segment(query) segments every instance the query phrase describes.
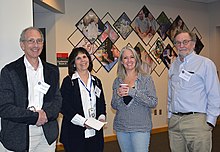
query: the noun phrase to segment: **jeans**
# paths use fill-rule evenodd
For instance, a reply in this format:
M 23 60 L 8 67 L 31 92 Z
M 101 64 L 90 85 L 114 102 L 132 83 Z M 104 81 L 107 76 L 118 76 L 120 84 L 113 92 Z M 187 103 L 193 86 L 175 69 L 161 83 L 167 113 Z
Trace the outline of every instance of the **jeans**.
M 120 148 L 122 152 L 148 152 L 149 145 L 150 139 L 150 131 L 145 131 L 147 132 L 116 132 L 118 141 L 119 143 Z

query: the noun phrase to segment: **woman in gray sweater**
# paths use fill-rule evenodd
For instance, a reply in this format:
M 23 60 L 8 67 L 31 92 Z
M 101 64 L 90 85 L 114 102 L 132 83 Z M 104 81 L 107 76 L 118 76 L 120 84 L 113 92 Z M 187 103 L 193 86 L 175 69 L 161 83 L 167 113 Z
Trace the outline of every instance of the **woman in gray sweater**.
M 150 133 L 152 129 L 151 108 L 155 108 L 157 104 L 157 98 L 154 83 L 150 75 L 144 73 L 141 67 L 141 62 L 136 52 L 132 47 L 126 46 L 121 50 L 119 59 L 117 72 L 118 76 L 114 81 L 113 86 L 113 94 L 111 104 L 112 108 L 116 110 L 116 114 L 113 127 L 116 132 L 118 141 L 122 152 L 147 152 L 148 150 L 150 139 Z

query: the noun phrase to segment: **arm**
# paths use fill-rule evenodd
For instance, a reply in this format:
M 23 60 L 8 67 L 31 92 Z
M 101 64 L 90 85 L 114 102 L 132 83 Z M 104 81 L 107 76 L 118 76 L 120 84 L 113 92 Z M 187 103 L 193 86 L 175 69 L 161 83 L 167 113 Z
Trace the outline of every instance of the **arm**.
M 84 127 L 84 124 L 86 120 L 86 118 L 79 113 L 79 109 L 81 109 L 83 110 L 82 104 L 81 104 L 75 101 L 77 100 L 81 100 L 79 94 L 80 96 L 80 92 L 79 88 L 78 83 L 73 83 L 70 77 L 68 76 L 66 77 L 65 77 L 62 83 L 61 88 L 61 93 L 63 100 L 62 99 L 62 104 L 61 113 L 64 115 L 65 119 L 74 124 L 77 125 Z M 77 82 L 78 80 L 74 81 Z M 73 89 L 74 88 L 76 89 Z
M 170 118 L 172 114 L 171 111 L 171 90 L 172 92 L 171 87 L 171 79 L 169 76 L 168 83 L 168 106 L 167 104 L 168 110 L 168 118 Z M 169 70 L 169 72 L 170 72 L 170 71 Z
M 151 76 L 146 76 L 148 77 L 143 80 L 146 82 L 139 81 L 138 88 L 133 88 L 129 89 L 129 95 L 133 97 L 134 99 L 134 101 L 136 101 L 144 105 L 145 106 L 147 106 L 151 108 L 155 108 L 158 102 L 158 99 L 156 95 L 156 91 L 153 80 Z M 143 85 L 145 86 L 142 86 Z
M 100 98 L 98 101 L 99 103 L 100 115 L 98 116 L 98 120 L 105 120 L 106 116 L 106 105 L 104 93 L 101 81 L 99 80 L 101 79 L 96 78 L 98 82 L 99 85 L 98 86 L 101 91 Z
M 122 107 L 124 103 L 123 102 L 123 98 L 118 95 L 117 92 L 117 91 L 119 87 L 119 80 L 120 79 L 116 78 L 113 83 L 112 90 L 113 88 L 112 100 L 111 101 L 111 105 L 113 109 L 118 110 L 118 109 L 121 105 Z
M 204 79 L 205 83 L 206 92 L 208 101 L 207 102 L 207 122 L 213 124 L 211 125 L 215 126 L 217 119 L 220 113 L 220 90 L 219 81 L 217 73 L 216 68 L 213 62 L 209 63 L 206 63 L 206 74 Z
M 30 125 L 35 125 L 38 119 L 38 112 L 34 112 L 27 109 L 27 105 L 28 101 L 27 92 L 25 88 L 21 82 L 18 76 L 18 73 L 14 72 L 16 71 L 12 69 L 9 70 L 8 67 L 6 67 L 2 69 L 0 77 L 0 117 L 3 119 L 11 121 L 17 123 L 22 123 Z
M 50 82 L 49 82 L 51 86 L 50 87 L 48 91 L 44 97 L 43 105 L 42 109 L 46 114 L 48 121 L 55 120 L 56 120 L 59 114 L 61 107 L 62 103 L 62 99 L 59 87 L 59 72 L 57 67 L 52 71 L 50 73 Z

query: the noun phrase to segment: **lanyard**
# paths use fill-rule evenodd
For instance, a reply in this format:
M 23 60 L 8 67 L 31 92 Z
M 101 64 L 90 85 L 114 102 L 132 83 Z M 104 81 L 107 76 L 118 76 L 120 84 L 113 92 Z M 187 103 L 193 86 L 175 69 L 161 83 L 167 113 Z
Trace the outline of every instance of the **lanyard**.
M 93 118 L 97 117 L 96 116 L 95 108 L 93 108 L 92 103 L 91 90 L 92 92 L 92 79 L 90 79 L 90 88 L 89 90 L 81 79 L 80 80 L 81 84 L 82 84 L 89 94 L 90 100 L 90 104 L 91 108 L 88 109 L 88 116 Z
M 82 84 L 89 94 L 90 100 L 91 101 L 92 101 L 91 96 L 91 92 L 92 84 L 92 80 L 91 78 L 90 84 L 90 88 L 89 90 L 81 79 L 80 80 L 81 84 Z

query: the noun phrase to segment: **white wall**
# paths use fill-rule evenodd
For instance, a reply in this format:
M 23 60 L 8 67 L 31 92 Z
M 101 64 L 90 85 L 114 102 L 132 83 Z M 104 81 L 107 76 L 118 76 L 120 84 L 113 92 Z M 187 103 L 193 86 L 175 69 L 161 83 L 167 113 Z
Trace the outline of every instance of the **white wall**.
M 219 59 L 220 45 L 220 15 L 219 17 L 220 11 L 220 2 L 216 2 L 209 6 L 210 18 L 209 17 L 210 33 L 210 37 L 209 41 L 210 45 L 210 58 L 212 58 L 216 65 L 219 72 L 220 72 L 220 63 Z
M 0 58 L 0 70 L 7 63 L 18 58 L 19 57 L 23 54 L 23 52 L 20 48 L 19 39 L 21 31 L 25 28 L 33 25 L 33 10 L 32 1 L 28 0 L 17 1 L 13 0 L 1 0 L 0 9 L 0 22 L 1 20 L 0 29 Z
M 1 0 L 0 9 L 0 22 L 1 20 L 0 29 L 0 71 L 4 66 L 4 65 L 16 59 L 21 56 L 23 52 L 20 48 L 19 39 L 21 31 L 25 28 L 33 25 L 33 8 L 32 1 L 28 0 L 17 1 L 13 0 Z M 2 144 L 0 144 L 0 152 L 4 151 Z
M 205 56 L 210 57 L 209 44 L 209 11 L 213 11 L 208 9 L 207 4 L 198 3 L 182 1 L 178 1 L 176 4 L 176 0 L 141 0 L 137 1 L 131 0 L 92 0 L 94 1 L 88 0 L 65 0 L 65 14 L 55 14 L 55 22 L 47 17 L 49 16 L 54 17 L 49 13 L 41 14 L 37 14 L 35 20 L 36 25 L 38 25 L 47 27 L 49 23 L 49 29 L 53 29 L 53 35 L 55 35 L 55 42 L 51 43 L 47 43 L 47 46 L 56 49 L 56 52 L 70 52 L 73 47 L 67 40 L 67 39 L 76 29 L 75 25 L 91 7 L 95 12 L 101 19 L 108 11 L 115 21 L 124 11 L 132 21 L 140 9 L 145 5 L 151 12 L 156 19 L 163 10 L 166 15 L 174 20 L 179 14 L 191 31 L 195 26 L 199 32 L 202 36 L 202 42 L 205 46 L 201 54 Z M 157 93 L 159 100 L 156 110 L 162 109 L 162 115 L 153 115 L 153 122 L 154 128 L 158 128 L 163 127 L 167 125 L 167 78 L 167 70 L 165 70 L 163 74 L 159 77 L 154 73 L 152 74 L 156 87 Z M 111 108 L 110 104 L 112 95 L 112 91 L 111 87 L 113 81 L 116 76 L 116 65 L 110 72 L 106 72 L 104 68 L 101 68 L 99 72 L 94 74 L 99 77 L 102 81 L 104 88 L 105 95 L 107 104 L 107 119 L 108 121 L 107 128 L 105 128 L 105 136 L 109 136 L 115 134 L 112 127 L 114 116 L 114 112 Z M 117 47 L 120 49 L 128 43 L 131 43 L 134 47 L 139 40 L 139 38 L 133 32 L 126 40 L 120 39 L 116 42 Z M 82 37 L 81 33 L 77 33 L 72 39 L 76 44 Z M 67 73 L 67 68 L 60 68 L 61 76 L 61 83 L 63 78 Z M 146 48 L 150 48 L 147 45 Z M 48 53 L 50 54 L 50 50 Z

